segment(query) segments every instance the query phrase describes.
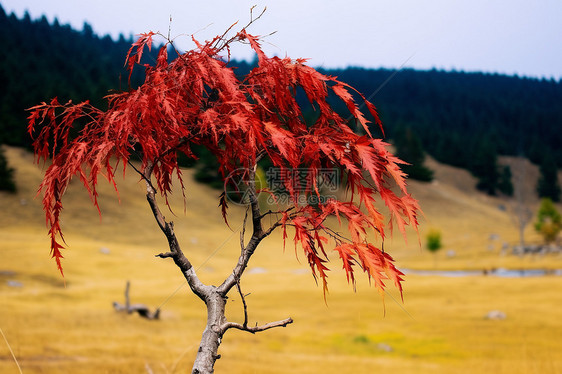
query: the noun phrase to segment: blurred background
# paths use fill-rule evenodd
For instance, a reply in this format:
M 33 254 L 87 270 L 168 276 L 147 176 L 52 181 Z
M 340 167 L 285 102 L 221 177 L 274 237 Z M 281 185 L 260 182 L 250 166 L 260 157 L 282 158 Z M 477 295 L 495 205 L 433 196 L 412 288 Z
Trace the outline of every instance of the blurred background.
M 251 321 L 266 322 L 293 316 L 295 323 L 286 328 L 252 336 L 230 331 L 223 340 L 216 372 L 262 373 L 373 372 L 395 369 L 403 373 L 562 373 L 562 355 L 560 347 L 562 272 L 560 183 L 562 160 L 562 23 L 562 3 L 555 1 L 431 1 L 427 2 L 337 1 L 210 1 L 206 2 L 52 1 L 0 0 L 0 29 L 3 51 L 0 57 L 0 211 L 0 372 L 53 372 L 169 373 L 189 371 L 204 324 L 204 307 L 187 289 L 171 263 L 154 257 L 166 244 L 147 207 L 142 187 L 134 175 L 122 179 L 119 202 L 109 185 L 101 188 L 102 221 L 78 184 L 67 192 L 63 221 L 69 250 L 64 251 L 65 279 L 61 278 L 48 252 L 49 244 L 37 191 L 45 166 L 33 164 L 25 109 L 57 96 L 60 102 L 89 100 L 103 109 L 107 91 L 129 89 L 124 63 L 126 53 L 140 32 L 157 31 L 170 36 L 181 50 L 195 48 L 192 38 L 202 41 L 221 35 L 233 24 L 236 31 L 267 10 L 247 31 L 262 36 L 266 54 L 308 59 L 308 64 L 357 88 L 376 105 L 385 128 L 384 138 L 407 165 L 409 189 L 424 211 L 419 238 L 411 231 L 406 244 L 398 233 L 385 246 L 406 274 L 404 303 L 391 287 L 383 300 L 363 279 L 353 291 L 334 256 L 327 304 L 304 263 L 298 261 L 289 245 L 284 253 L 281 237 L 272 236 L 252 261 L 243 288 L 247 293 Z M 214 159 L 201 150 L 197 164 L 184 164 L 188 178 L 186 214 L 180 193 L 173 198 L 176 228 L 204 282 L 217 282 L 229 274 L 238 254 L 238 231 L 224 226 L 217 203 L 221 182 Z M 163 310 L 158 322 L 115 312 L 110 304 L 123 301 L 126 281 L 130 280 L 132 301 Z M 232 49 L 230 64 L 242 75 L 254 66 L 257 60 L 246 45 Z M 242 319 L 241 300 L 233 296 L 228 306 L 231 320 Z M 231 206 L 231 222 L 242 221 L 244 208 Z M 130 85 L 134 88 L 142 83 L 143 72 L 136 68 Z M 147 64 L 155 61 L 156 48 L 144 58 Z

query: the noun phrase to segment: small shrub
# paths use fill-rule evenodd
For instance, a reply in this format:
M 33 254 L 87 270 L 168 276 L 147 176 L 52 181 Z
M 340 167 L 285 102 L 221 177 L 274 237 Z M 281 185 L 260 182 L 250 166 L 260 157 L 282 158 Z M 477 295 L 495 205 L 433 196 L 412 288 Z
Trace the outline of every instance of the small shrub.
M 541 200 L 541 204 L 538 211 L 537 219 L 535 226 L 536 231 L 540 233 L 543 237 L 546 243 L 551 243 L 555 241 L 559 233 L 562 229 L 562 218 L 559 212 L 557 211 L 555 206 L 550 198 L 544 198 Z
M 427 250 L 433 253 L 434 253 L 441 249 L 442 247 L 442 243 L 441 232 L 437 230 L 432 229 L 427 233 L 426 238 L 426 246 Z

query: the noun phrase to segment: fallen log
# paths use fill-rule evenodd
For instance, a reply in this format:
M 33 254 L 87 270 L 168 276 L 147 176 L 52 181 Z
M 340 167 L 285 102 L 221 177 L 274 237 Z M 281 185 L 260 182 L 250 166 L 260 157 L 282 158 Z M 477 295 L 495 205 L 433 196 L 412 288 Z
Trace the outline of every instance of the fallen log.
M 149 307 L 143 304 L 131 304 L 129 296 L 130 283 L 131 282 L 127 281 L 125 291 L 125 305 L 115 301 L 114 300 L 113 305 L 114 309 L 118 312 L 127 312 L 127 314 L 138 313 L 140 317 L 146 318 L 152 320 L 159 319 L 160 309 L 158 308 L 153 312 L 150 311 Z

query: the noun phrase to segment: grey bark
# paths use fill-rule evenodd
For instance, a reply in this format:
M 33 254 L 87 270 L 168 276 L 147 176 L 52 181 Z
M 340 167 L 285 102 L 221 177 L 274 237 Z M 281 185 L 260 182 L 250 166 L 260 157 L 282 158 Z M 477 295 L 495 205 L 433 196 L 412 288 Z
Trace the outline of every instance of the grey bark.
M 192 370 L 193 374 L 213 373 L 216 360 L 221 357 L 218 353 L 218 349 L 220 345 L 224 331 L 222 331 L 222 326 L 226 321 L 225 314 L 226 298 L 219 294 L 213 286 L 209 291 L 207 298 L 205 301 L 207 306 L 207 324 L 203 334 L 194 364 Z
M 514 220 L 519 232 L 519 244 L 521 248 L 525 247 L 524 231 L 526 227 L 532 219 L 532 212 L 528 205 L 528 198 L 529 192 L 526 187 L 527 171 L 526 164 L 527 160 L 520 156 L 516 161 L 515 167 L 513 168 L 515 181 L 514 186 L 514 200 L 512 209 L 513 213 L 513 220 Z
M 232 328 L 253 333 L 267 330 L 276 327 L 284 327 L 294 321 L 290 318 L 257 326 L 249 327 L 247 309 L 245 299 L 240 287 L 240 279 L 259 243 L 281 224 L 275 223 L 264 231 L 262 224 L 262 218 L 255 189 L 252 182 L 255 178 L 255 170 L 250 171 L 250 183 L 249 187 L 250 207 L 253 229 L 251 238 L 245 246 L 244 241 L 244 234 L 246 219 L 244 221 L 244 229 L 241 235 L 241 254 L 232 272 L 219 287 L 204 285 L 197 275 L 192 265 L 182 251 L 174 231 L 173 223 L 166 221 L 156 202 L 156 191 L 151 182 L 151 177 L 153 165 L 149 164 L 141 174 L 146 183 L 147 191 L 147 199 L 157 223 L 167 238 L 169 246 L 169 252 L 161 253 L 156 257 L 165 258 L 172 258 L 182 273 L 193 293 L 206 303 L 207 311 L 207 322 L 192 369 L 192 374 L 206 374 L 213 373 L 216 360 L 220 357 L 218 351 L 223 335 L 227 330 Z M 225 314 L 227 295 L 236 285 L 244 306 L 244 320 L 243 324 L 227 321 Z

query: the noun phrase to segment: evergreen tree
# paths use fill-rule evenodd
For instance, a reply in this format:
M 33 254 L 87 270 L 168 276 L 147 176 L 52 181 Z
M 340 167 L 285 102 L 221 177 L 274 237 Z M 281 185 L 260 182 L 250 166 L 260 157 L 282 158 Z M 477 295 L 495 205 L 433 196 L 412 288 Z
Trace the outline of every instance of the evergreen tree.
M 499 175 L 498 170 L 496 149 L 492 141 L 490 141 L 488 137 L 483 137 L 483 140 L 476 145 L 470 167 L 470 169 L 473 175 L 479 179 L 476 186 L 478 190 L 485 192 L 490 195 L 496 195 L 496 191 L 498 188 Z
M 2 148 L 0 148 L 0 191 L 16 192 L 16 185 L 13 176 L 14 170 L 8 166 L 7 160 L 5 156 Z
M 215 155 L 205 147 L 197 147 L 195 151 L 198 158 L 195 165 L 195 171 L 194 176 L 195 180 L 201 183 L 207 184 L 214 188 L 220 189 L 224 187 L 224 182 L 218 170 L 220 164 Z
M 514 188 L 512 182 L 512 174 L 510 166 L 507 165 L 502 168 L 502 172 L 499 177 L 498 188 L 499 191 L 503 194 L 509 196 L 513 196 L 514 192 Z
M 433 180 L 433 171 L 424 165 L 426 155 L 419 138 L 412 129 L 409 127 L 404 130 L 402 129 L 397 129 L 395 137 L 395 143 L 397 156 L 410 165 L 403 165 L 403 171 L 412 179 L 429 182 Z
M 543 154 L 545 145 L 538 136 L 535 135 L 532 139 L 529 149 L 527 153 L 529 160 L 533 163 L 539 165 L 541 164 L 543 158 Z
M 537 191 L 540 198 L 549 198 L 556 203 L 560 201 L 561 188 L 558 179 L 558 169 L 552 153 L 548 148 L 543 152 L 543 157 L 540 168 L 540 176 L 537 187 Z

